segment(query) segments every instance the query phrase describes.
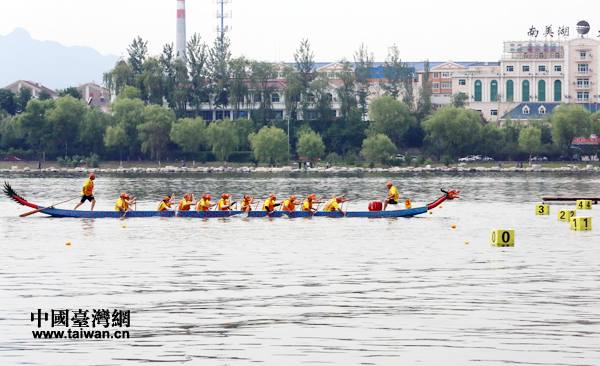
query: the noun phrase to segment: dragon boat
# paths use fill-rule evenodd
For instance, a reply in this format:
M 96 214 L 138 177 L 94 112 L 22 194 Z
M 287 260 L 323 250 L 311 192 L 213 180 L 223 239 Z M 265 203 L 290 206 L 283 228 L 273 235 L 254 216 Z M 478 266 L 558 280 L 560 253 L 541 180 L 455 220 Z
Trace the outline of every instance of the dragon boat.
M 55 217 L 88 218 L 112 218 L 155 217 L 178 217 L 201 218 L 218 218 L 229 217 L 239 215 L 246 215 L 245 211 L 138 211 L 131 211 L 124 213 L 117 211 L 91 211 L 60 209 L 55 208 L 51 206 L 46 207 L 37 205 L 29 202 L 17 193 L 9 184 L 5 182 L 4 187 L 4 192 L 6 196 L 20 204 L 31 208 L 37 210 L 41 213 Z M 397 217 L 410 217 L 425 213 L 438 206 L 444 201 L 459 198 L 460 190 L 448 190 L 440 189 L 444 194 L 436 200 L 425 206 L 407 209 L 384 211 L 352 211 L 346 212 L 345 217 L 361 217 L 374 218 Z M 328 212 L 324 211 L 319 211 L 314 213 L 306 211 L 275 211 L 271 213 L 264 211 L 250 211 L 246 217 L 269 217 L 273 218 L 285 216 L 292 218 L 313 217 L 344 217 L 344 214 L 337 211 Z

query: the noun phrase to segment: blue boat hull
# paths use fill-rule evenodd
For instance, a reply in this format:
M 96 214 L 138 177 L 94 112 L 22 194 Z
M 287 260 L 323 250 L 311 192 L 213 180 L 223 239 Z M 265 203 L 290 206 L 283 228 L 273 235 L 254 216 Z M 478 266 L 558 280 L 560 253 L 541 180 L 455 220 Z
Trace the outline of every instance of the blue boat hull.
M 129 218 L 138 217 L 175 217 L 175 212 L 171 211 L 134 211 L 128 212 L 124 217 L 122 212 L 112 211 L 88 211 L 66 210 L 51 208 L 46 208 L 39 212 L 55 217 L 92 218 L 120 218 L 125 217 Z M 364 217 L 371 218 L 394 217 L 410 217 L 421 214 L 426 213 L 429 209 L 425 206 L 416 208 L 402 210 L 380 211 L 352 212 L 347 212 L 345 217 Z M 267 211 L 250 211 L 246 217 L 266 217 L 275 218 L 285 216 L 292 218 L 313 217 L 344 217 L 340 212 L 328 212 L 320 211 L 313 214 L 306 211 L 295 211 L 291 212 L 275 211 L 269 215 Z M 176 217 L 203 218 L 212 218 L 227 217 L 247 214 L 243 211 L 179 211 Z

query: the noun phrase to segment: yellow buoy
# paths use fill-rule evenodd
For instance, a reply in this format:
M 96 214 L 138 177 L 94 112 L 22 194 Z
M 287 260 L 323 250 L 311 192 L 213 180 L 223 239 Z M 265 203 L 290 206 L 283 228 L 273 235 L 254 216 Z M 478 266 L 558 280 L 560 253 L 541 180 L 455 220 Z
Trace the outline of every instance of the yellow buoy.
M 441 209 L 442 207 L 440 204 L 439 208 Z
M 432 211 L 429 211 L 429 214 L 432 214 Z
M 70 242 L 66 242 L 66 245 L 71 245 L 71 243 Z
M 429 220 L 429 218 L 426 219 Z
M 122 228 L 126 228 L 125 224 L 124 226 L 123 224 Z
M 456 228 L 456 225 L 452 225 L 452 228 Z
M 469 244 L 469 242 L 467 241 L 465 241 L 465 244 Z

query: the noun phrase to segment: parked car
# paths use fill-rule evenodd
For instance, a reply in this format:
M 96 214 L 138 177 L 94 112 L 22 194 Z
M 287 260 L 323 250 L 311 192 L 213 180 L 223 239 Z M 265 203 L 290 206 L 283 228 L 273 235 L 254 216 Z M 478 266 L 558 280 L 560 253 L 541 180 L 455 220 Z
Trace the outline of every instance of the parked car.
M 17 157 L 13 156 L 14 157 L 8 157 L 4 158 L 4 161 L 21 161 L 21 159 Z
M 394 156 L 390 156 L 390 159 L 399 159 L 404 161 L 405 160 L 405 156 L 401 154 L 398 154 Z
M 547 162 L 548 160 L 548 158 L 544 156 L 536 156 L 531 159 L 531 161 L 538 161 L 542 162 L 540 161 Z
M 486 156 L 483 156 L 482 159 L 484 161 L 494 161 L 494 159 L 490 157 Z
M 476 156 L 474 155 L 469 155 L 466 157 L 457 159 L 460 161 L 458 162 L 467 162 L 476 161 Z

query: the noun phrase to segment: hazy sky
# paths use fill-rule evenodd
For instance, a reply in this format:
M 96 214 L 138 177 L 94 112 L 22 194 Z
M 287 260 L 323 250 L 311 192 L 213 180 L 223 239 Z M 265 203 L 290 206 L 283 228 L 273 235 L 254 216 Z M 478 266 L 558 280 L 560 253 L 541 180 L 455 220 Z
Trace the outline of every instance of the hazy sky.
M 541 31 L 538 40 L 542 40 L 545 26 L 551 25 L 556 35 L 559 26 L 569 26 L 571 39 L 576 36 L 575 24 L 580 20 L 587 20 L 591 26 L 590 37 L 596 39 L 600 29 L 600 17 L 593 18 L 591 14 L 600 14 L 600 2 L 584 0 L 580 2 L 560 1 L 505 0 L 501 1 L 467 0 L 460 1 L 436 0 L 423 1 L 383 0 L 378 1 L 328 0 L 277 1 L 267 0 L 229 0 L 226 10 L 232 10 L 233 17 L 225 22 L 234 28 L 230 34 L 233 56 L 244 55 L 255 60 L 291 62 L 301 39 L 308 38 L 314 50 L 316 62 L 335 61 L 345 57 L 351 60 L 355 51 L 362 42 L 374 53 L 376 61 L 384 61 L 389 45 L 397 43 L 403 61 L 420 61 L 427 59 L 434 61 L 497 61 L 502 53 L 502 41 L 528 40 L 527 31 L 532 25 Z M 99 1 L 49 0 L 2 0 L 0 4 L 0 35 L 8 35 L 16 26 L 28 30 L 34 39 L 56 41 L 67 46 L 89 46 L 104 54 L 124 55 L 129 44 L 138 35 L 148 42 L 150 54 L 159 54 L 166 43 L 174 43 L 176 24 L 176 0 L 103 0 Z M 206 42 L 211 44 L 216 36 L 215 28 L 218 24 L 215 14 L 219 7 L 211 0 L 186 0 L 187 28 L 188 38 L 197 31 Z

